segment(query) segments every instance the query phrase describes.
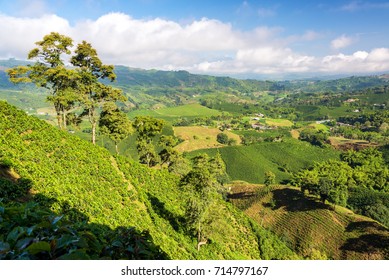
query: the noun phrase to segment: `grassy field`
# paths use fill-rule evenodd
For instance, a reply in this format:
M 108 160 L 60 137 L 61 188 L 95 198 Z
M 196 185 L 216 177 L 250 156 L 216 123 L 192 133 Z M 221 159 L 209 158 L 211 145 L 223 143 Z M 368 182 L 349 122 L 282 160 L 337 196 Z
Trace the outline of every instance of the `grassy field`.
M 281 182 L 290 178 L 290 174 L 304 168 L 312 166 L 315 161 L 322 161 L 330 159 L 337 159 L 339 156 L 339 152 L 330 148 L 320 148 L 313 146 L 308 143 L 289 138 L 283 142 L 265 142 L 247 146 L 232 146 L 215 149 L 210 149 L 200 150 L 189 153 L 189 156 L 194 156 L 200 153 L 206 153 L 212 156 L 219 150 L 223 159 L 226 163 L 227 171 L 232 180 L 241 180 L 253 183 L 263 183 L 264 179 L 264 175 L 266 171 L 272 171 L 276 176 L 276 181 Z
M 307 258 L 354 259 L 387 259 L 389 255 L 389 230 L 378 223 L 366 217 L 358 215 L 347 209 L 337 206 L 333 209 L 332 205 L 323 204 L 312 197 L 304 197 L 299 189 L 285 186 L 275 186 L 267 191 L 264 186 L 237 183 L 231 186 L 232 193 L 230 200 L 252 218 L 265 227 L 271 229 L 283 240 L 303 256 Z
M 300 131 L 296 129 L 294 129 L 290 131 L 290 133 L 292 137 L 292 138 L 297 139 L 298 139 L 300 135 Z
M 325 132 L 329 132 L 329 127 L 323 124 L 313 123 L 310 124 L 306 127 L 312 128 L 318 131 L 321 130 Z
M 46 107 L 50 104 L 46 102 L 46 96 L 48 95 L 38 92 L 32 92 L 28 89 L 22 91 L 20 90 L 8 90 L 0 89 L 0 100 L 5 100 L 11 104 L 20 108 L 29 113 L 36 113 L 37 108 Z
M 137 110 L 131 111 L 127 114 L 131 119 L 139 115 L 146 115 L 170 121 L 181 118 L 207 117 L 220 115 L 222 114 L 219 110 L 210 109 L 199 104 L 189 104 L 181 106 L 163 108 L 155 110 Z
M 265 120 L 267 125 L 281 127 L 290 127 L 294 124 L 292 122 L 286 119 L 274 119 L 268 118 L 266 119 Z
M 186 152 L 202 149 L 223 147 L 226 146 L 216 141 L 217 135 L 222 132 L 216 128 L 210 128 L 198 126 L 187 126 L 185 127 L 174 127 L 174 132 L 176 136 L 184 140 L 183 142 L 176 146 L 176 149 L 181 152 L 188 151 Z M 240 137 L 234 133 L 227 131 L 223 132 L 229 136 L 227 137 L 235 139 L 239 144 L 240 140 Z

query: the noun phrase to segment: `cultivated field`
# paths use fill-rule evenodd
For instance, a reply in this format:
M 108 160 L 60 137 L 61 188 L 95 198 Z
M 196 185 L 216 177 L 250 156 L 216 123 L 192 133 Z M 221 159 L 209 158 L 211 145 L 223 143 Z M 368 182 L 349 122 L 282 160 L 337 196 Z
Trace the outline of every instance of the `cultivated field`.
M 284 127 L 289 127 L 293 125 L 294 124 L 290 121 L 286 119 L 275 119 L 267 118 L 266 120 L 266 124 L 271 126 Z
M 156 110 L 135 110 L 128 113 L 129 117 L 133 118 L 140 115 L 146 115 L 170 121 L 181 118 L 207 117 L 220 115 L 222 114 L 219 110 L 210 109 L 199 104 L 189 104 L 181 106 L 161 108 Z
M 384 259 L 389 257 L 389 230 L 378 223 L 366 217 L 355 214 L 348 209 L 336 206 L 334 211 L 333 205 L 323 204 L 312 197 L 305 197 L 298 188 L 283 186 L 274 186 L 268 189 L 263 186 L 244 183 L 236 183 L 231 186 L 232 193 L 229 200 L 264 227 L 271 229 L 300 254 L 305 257 L 310 258 L 349 259 Z
M 276 181 L 281 182 L 290 178 L 292 172 L 296 172 L 303 168 L 307 168 L 311 166 L 316 162 L 339 158 L 339 152 L 330 148 L 321 148 L 313 146 L 308 143 L 293 139 L 289 139 L 282 142 L 265 142 L 247 146 L 231 146 L 220 148 L 218 150 L 226 164 L 228 175 L 234 180 L 241 180 L 253 183 L 260 183 L 264 182 L 264 175 L 266 171 L 272 171 L 276 176 Z M 190 153 L 189 156 L 193 156 L 204 152 L 213 157 L 216 153 L 216 149 L 205 149 Z
M 183 142 L 176 146 L 176 149 L 181 152 L 188 151 L 192 151 L 202 149 L 215 148 L 227 146 L 216 141 L 217 136 L 221 131 L 217 128 L 212 128 L 197 126 L 184 126 L 182 127 L 174 127 L 174 134 L 178 137 L 184 140 Z M 229 138 L 234 138 L 239 144 L 240 140 L 240 136 L 228 131 L 224 131 L 223 133 L 227 134 Z

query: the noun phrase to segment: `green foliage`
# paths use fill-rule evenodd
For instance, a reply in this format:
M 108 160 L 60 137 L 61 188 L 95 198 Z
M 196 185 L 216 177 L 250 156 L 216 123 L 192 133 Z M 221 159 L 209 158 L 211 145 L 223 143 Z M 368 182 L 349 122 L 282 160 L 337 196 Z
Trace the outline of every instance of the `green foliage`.
M 75 90 L 77 83 L 77 73 L 72 69 L 65 68 L 65 64 L 61 56 L 64 55 L 70 55 L 70 49 L 73 45 L 73 40 L 69 37 L 54 32 L 44 36 L 42 41 L 36 42 L 37 47 L 29 52 L 28 58 L 37 60 L 34 65 L 22 66 L 17 66 L 7 71 L 11 81 L 14 83 L 27 83 L 31 82 L 39 86 L 50 90 L 50 94 L 46 99 L 53 104 L 57 113 L 58 123 L 60 128 L 66 127 L 66 112 L 73 107 L 75 102 L 79 100 Z
M 100 233 L 96 231 L 98 225 L 88 225 L 86 224 L 78 225 L 62 216 L 58 216 L 48 209 L 35 202 L 23 203 L 25 204 L 15 203 L 7 205 L 1 204 L 0 218 L 2 222 L 0 225 L 0 259 L 9 259 L 13 260 L 18 259 L 51 259 L 66 260 L 89 259 L 165 259 L 166 255 L 161 252 L 159 247 L 150 242 L 151 236 L 145 232 L 140 233 L 133 228 L 129 228 L 119 227 L 113 231 L 105 227 Z
M 256 183 L 263 183 L 265 179 L 264 175 L 266 171 L 272 171 L 276 176 L 276 184 L 285 180 L 289 180 L 292 172 L 296 172 L 303 168 L 307 168 L 317 161 L 324 161 L 330 159 L 334 159 L 339 157 L 339 152 L 329 148 L 321 148 L 313 146 L 308 143 L 303 142 L 293 139 L 289 139 L 283 142 L 265 142 L 247 146 L 231 146 L 218 149 L 226 165 L 227 173 L 232 180 L 241 180 Z M 209 149 L 205 150 L 200 150 L 189 153 L 188 156 L 191 157 L 205 152 L 211 156 L 213 156 L 217 153 L 217 149 Z
M 292 184 L 295 186 L 300 187 L 303 192 L 306 190 L 312 194 L 320 196 L 323 202 L 326 200 L 337 205 L 346 206 L 348 193 L 347 189 L 348 185 L 352 184 L 352 169 L 346 163 L 333 160 L 328 160 L 330 161 L 315 164 L 314 168 L 311 170 L 303 170 L 293 175 Z
M 154 170 L 123 157 L 112 157 L 108 151 L 53 127 L 1 101 L 0 103 L 0 156 L 7 168 L 12 167 L 13 172 L 25 180 L 29 180 L 29 195 L 34 194 L 33 200 L 37 203 L 33 211 L 24 204 L 1 204 L 0 245 L 2 252 L 6 252 L 6 258 L 28 258 L 105 259 L 109 258 L 144 259 L 156 258 L 187 259 L 256 259 L 266 257 L 266 252 L 261 253 L 258 238 L 249 225 L 247 217 L 223 201 L 219 195 L 212 207 L 212 211 L 217 217 L 211 215 L 213 223 L 207 234 L 209 242 L 198 252 L 195 247 L 193 238 L 186 230 L 184 219 L 187 199 L 194 194 L 180 187 L 179 177 L 164 170 Z M 42 242 L 27 249 L 33 242 L 21 249 L 15 244 L 26 238 L 32 238 L 38 242 Z M 10 196 L 17 186 L 10 184 L 1 172 L 2 183 L 9 185 L 8 201 L 20 198 Z M 211 161 L 207 164 L 213 167 L 222 164 L 217 161 Z M 52 239 L 58 244 L 66 244 L 54 250 Z M 15 241 L 11 242 L 7 238 L 11 231 Z M 32 199 L 20 193 L 22 201 Z M 48 252 L 47 242 L 51 247 Z M 288 258 L 280 254 L 280 258 Z M 27 233 L 33 228 L 32 234 Z M 14 212 L 14 205 L 18 210 Z
M 358 213 L 372 218 L 382 223 L 387 227 L 389 227 L 389 217 L 388 213 L 389 209 L 389 194 L 365 188 L 358 187 L 349 188 L 349 197 L 347 203 L 349 208 Z
M 159 163 L 159 157 L 157 153 L 154 145 L 152 142 L 152 138 L 157 135 L 162 131 L 164 125 L 164 121 L 152 117 L 146 116 L 139 116 L 134 119 L 133 126 L 137 132 L 136 147 L 138 152 L 139 160 L 141 163 L 145 164 L 149 167 L 154 166 Z M 162 160 L 168 160 L 169 156 L 165 153 L 161 152 L 165 159 Z
M 92 143 L 95 144 L 96 140 L 96 128 L 98 120 L 98 114 L 97 110 L 100 105 L 109 102 L 124 101 L 127 99 L 122 95 L 122 91 L 102 83 L 101 80 L 108 78 L 112 83 L 116 78 L 113 65 L 104 65 L 99 58 L 95 49 L 93 49 L 90 43 L 84 41 L 76 46 L 75 54 L 71 58 L 72 65 L 79 68 L 76 69 L 78 74 L 77 87 L 81 95 L 79 100 L 84 109 L 83 115 L 87 115 L 92 127 Z
M 217 136 L 217 142 L 218 142 L 222 144 L 227 144 L 229 139 L 227 134 L 223 133 L 219 133 Z
M 269 171 L 266 171 L 265 174 L 265 178 L 264 183 L 267 187 L 268 186 L 275 184 L 276 180 L 275 181 L 276 176 L 273 172 Z
M 310 143 L 317 146 L 322 147 L 326 144 L 328 144 L 328 134 L 320 130 L 321 131 L 317 131 L 314 129 L 307 128 L 303 130 L 300 133 L 299 139 Z
M 217 204 L 219 195 L 225 193 L 223 186 L 226 172 L 225 171 L 225 165 L 219 153 L 213 158 L 209 159 L 207 154 L 200 155 L 192 159 L 193 167 L 191 171 L 181 179 L 181 183 L 192 195 L 188 198 L 186 210 L 185 211 L 186 225 L 189 230 L 195 233 L 198 242 L 197 249 L 200 250 L 200 246 L 206 243 L 210 236 L 214 227 L 216 217 L 219 217 Z
M 151 142 L 146 142 L 148 141 L 142 139 L 137 141 L 137 148 L 138 152 L 139 160 L 140 163 L 145 164 L 149 167 L 156 166 L 159 162 L 159 158 L 154 146 Z
M 139 116 L 134 119 L 133 125 L 136 130 L 138 134 L 140 139 L 144 139 L 148 141 L 149 142 L 151 142 L 151 137 L 155 136 L 161 132 L 164 124 L 164 121 L 162 120 L 147 116 Z
M 311 193 L 320 196 L 323 201 L 327 200 L 335 204 L 349 207 L 356 212 L 370 217 L 388 225 L 387 215 L 389 207 L 388 192 L 389 173 L 388 168 L 385 164 L 381 153 L 376 149 L 370 148 L 358 152 L 350 150 L 341 155 L 342 161 L 330 161 L 315 165 L 312 169 L 300 171 L 293 176 L 292 183 L 296 186 L 300 187 L 303 192 L 307 190 Z
M 128 136 L 132 131 L 132 125 L 130 121 L 127 117 L 125 113 L 121 112 L 114 103 L 106 103 L 101 113 L 99 122 L 100 132 L 105 135 L 109 136 L 109 138 L 113 140 L 115 144 L 116 148 L 116 153 L 119 154 L 118 147 L 118 143 Z

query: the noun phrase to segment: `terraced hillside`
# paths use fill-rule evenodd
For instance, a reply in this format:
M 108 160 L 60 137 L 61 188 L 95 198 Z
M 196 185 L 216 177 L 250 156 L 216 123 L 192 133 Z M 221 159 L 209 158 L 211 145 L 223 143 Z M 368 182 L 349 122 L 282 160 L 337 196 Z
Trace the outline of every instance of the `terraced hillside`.
M 48 237 L 46 231 L 34 237 L 35 230 L 45 226 L 56 227 L 62 217 L 73 227 L 84 235 L 86 239 L 95 244 L 92 237 L 97 235 L 98 254 L 88 255 L 92 258 L 106 257 L 121 258 L 128 253 L 134 257 L 139 257 L 139 252 L 146 252 L 144 258 L 190 259 L 229 259 L 294 258 L 298 257 L 271 233 L 261 228 L 240 212 L 220 198 L 220 216 L 214 229 L 209 237 L 209 244 L 196 251 L 197 240 L 185 229 L 185 199 L 189 194 L 178 185 L 179 178 L 163 170 L 152 170 L 126 158 L 115 158 L 105 149 L 62 131 L 21 111 L 6 103 L 0 101 L 0 217 L 2 221 L 0 225 L 0 256 L 19 256 L 27 258 L 23 251 L 27 247 L 29 254 L 37 253 L 37 258 L 46 252 L 50 258 L 57 258 L 53 248 L 72 246 L 72 250 L 81 254 L 71 256 L 75 258 L 85 258 L 91 248 L 73 235 L 65 235 L 59 229 L 53 229 L 54 236 Z M 105 243 L 114 232 L 118 238 L 109 246 Z M 45 210 L 32 211 L 37 205 Z M 128 238 L 133 241 L 130 245 L 125 242 Z M 141 239 L 132 233 L 138 232 Z M 139 250 L 139 244 L 143 246 L 143 251 Z M 40 216 L 43 212 L 51 215 Z M 115 253 L 109 254 L 111 248 Z
M 304 197 L 299 189 L 285 186 L 276 186 L 269 188 L 262 186 L 243 183 L 236 183 L 232 187 L 231 201 L 248 215 L 266 228 L 270 229 L 286 242 L 300 254 L 309 258 L 350 259 L 389 259 L 389 230 L 378 222 L 363 216 L 357 215 L 345 208 L 338 206 L 334 209 L 332 205 L 324 204 L 311 197 Z

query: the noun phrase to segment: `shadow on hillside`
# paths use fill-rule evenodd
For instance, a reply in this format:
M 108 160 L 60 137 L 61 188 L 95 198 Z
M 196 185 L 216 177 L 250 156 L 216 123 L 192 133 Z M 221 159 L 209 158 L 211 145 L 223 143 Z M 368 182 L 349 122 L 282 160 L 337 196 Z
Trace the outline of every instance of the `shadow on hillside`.
M 387 229 L 375 222 L 367 221 L 363 221 L 357 222 L 350 223 L 346 229 L 347 232 L 360 231 L 366 233 L 356 238 L 352 238 L 348 239 L 344 245 L 340 249 L 342 250 L 355 252 L 360 253 L 367 255 L 368 259 L 382 258 L 389 259 L 389 236 L 381 234 L 377 231 L 387 231 Z
M 358 231 L 372 232 L 373 231 L 389 231 L 385 227 L 381 225 L 376 222 L 372 221 L 361 221 L 359 222 L 354 222 L 349 224 L 346 229 L 347 232 Z
M 168 221 L 175 231 L 180 231 L 178 230 L 185 228 L 181 225 L 185 222 L 183 217 L 178 216 L 175 214 L 166 209 L 165 204 L 165 203 L 160 201 L 157 197 L 154 196 L 149 193 L 147 193 L 148 199 L 150 200 L 152 209 L 154 210 L 154 212 L 164 219 Z
M 0 175 L 0 205 L 3 210 L 0 214 L 1 223 L 0 230 L 0 241 L 4 246 L 0 252 L 0 259 L 103 259 L 145 259 L 169 259 L 168 255 L 158 246 L 154 244 L 152 236 L 146 231 L 140 231 L 134 227 L 119 227 L 112 229 L 106 225 L 89 222 L 89 217 L 71 206 L 67 201 L 63 201 L 41 194 L 31 194 L 30 189 L 33 184 L 30 180 L 19 178 L 13 181 Z M 48 248 L 41 245 L 33 245 L 34 243 L 47 244 Z M 53 212 L 52 208 L 61 210 Z M 18 235 L 13 234 L 17 231 Z
M 270 203 L 265 203 L 263 206 L 273 208 L 271 209 L 276 210 L 282 207 L 285 207 L 287 211 L 306 211 L 320 209 L 331 209 L 330 206 L 326 205 L 322 203 L 306 197 L 304 195 L 301 191 L 293 189 L 287 188 L 277 189 L 272 191 L 273 195 L 273 201 Z
M 12 168 L 11 164 L 7 164 L 2 160 L 0 160 L 0 197 L 3 202 L 7 202 L 11 201 L 18 202 L 28 201 L 31 197 L 30 192 L 32 185 L 32 181 L 28 179 L 21 178 Z
M 341 250 L 352 251 L 359 253 L 367 254 L 367 255 L 370 260 L 374 255 L 378 255 L 377 259 L 389 259 L 389 237 L 377 234 L 366 234 L 356 238 L 348 239 L 346 243 L 340 248 Z

